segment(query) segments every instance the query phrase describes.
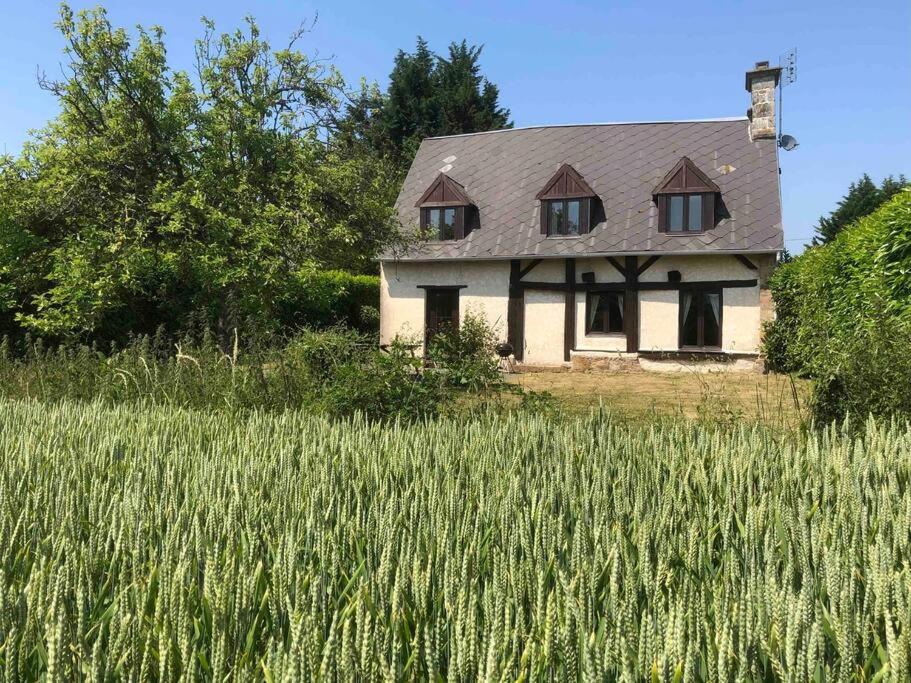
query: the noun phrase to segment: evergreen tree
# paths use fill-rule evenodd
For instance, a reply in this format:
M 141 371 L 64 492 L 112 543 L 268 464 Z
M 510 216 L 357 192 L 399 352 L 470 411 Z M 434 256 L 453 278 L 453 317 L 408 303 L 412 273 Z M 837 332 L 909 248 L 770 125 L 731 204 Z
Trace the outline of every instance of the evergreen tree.
M 907 180 L 904 175 L 899 175 L 897 180 L 890 175 L 884 179 L 880 189 L 881 200 L 881 204 L 886 202 L 909 185 Z
M 345 116 L 338 124 L 337 139 L 344 144 L 366 146 L 380 156 L 391 160 L 402 173 L 406 171 L 422 139 L 433 136 L 476 132 L 510 127 L 509 110 L 500 106 L 498 87 L 482 76 L 479 62 L 482 51 L 482 46 L 469 46 L 466 41 L 450 43 L 447 58 L 436 56 L 430 50 L 426 41 L 419 37 L 413 54 L 400 50 L 395 58 L 387 91 L 382 95 L 375 86 L 362 85 L 361 91 L 348 105 Z
M 904 176 L 900 175 L 897 180 L 890 176 L 884 179 L 881 187 L 877 187 L 866 172 L 858 181 L 852 182 L 847 193 L 838 204 L 837 208 L 826 217 L 821 217 L 815 229 L 817 234 L 813 241 L 814 245 L 825 244 L 833 240 L 843 228 L 861 218 L 870 214 L 908 184 Z
M 410 160 L 422 138 L 438 134 L 441 127 L 440 99 L 437 95 L 438 87 L 434 72 L 436 59 L 429 49 L 426 41 L 419 37 L 413 55 L 400 50 L 396 56 L 390 78 L 386 101 L 381 113 L 381 120 L 395 156 L 404 155 Z
M 468 46 L 464 39 L 460 44 L 452 43 L 449 47 L 449 59 L 439 58 L 433 75 L 437 105 L 434 109 L 438 111 L 437 126 L 433 134 L 440 135 L 467 133 L 509 127 L 509 110 L 498 105 L 499 89 L 481 76 L 479 63 L 482 47 Z

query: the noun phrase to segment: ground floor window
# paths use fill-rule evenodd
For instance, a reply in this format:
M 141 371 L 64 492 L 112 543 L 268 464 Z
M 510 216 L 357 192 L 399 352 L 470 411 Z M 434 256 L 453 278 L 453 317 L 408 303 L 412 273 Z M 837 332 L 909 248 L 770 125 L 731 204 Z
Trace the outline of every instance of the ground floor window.
M 459 313 L 459 288 L 451 287 L 436 287 L 426 289 L 425 336 L 425 350 L 429 345 L 432 339 L 438 333 L 458 327 Z
M 681 289 L 680 294 L 680 329 L 679 333 L 681 349 L 721 349 L 722 302 L 722 293 L 720 289 Z
M 623 321 L 624 295 L 620 292 L 591 292 L 587 294 L 586 313 L 586 334 L 596 333 L 624 333 Z

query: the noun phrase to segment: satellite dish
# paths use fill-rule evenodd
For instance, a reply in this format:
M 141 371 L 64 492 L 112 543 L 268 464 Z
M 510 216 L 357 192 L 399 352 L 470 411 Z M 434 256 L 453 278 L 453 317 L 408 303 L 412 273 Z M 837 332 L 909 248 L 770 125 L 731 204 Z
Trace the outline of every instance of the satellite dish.
M 778 144 L 782 148 L 786 151 L 791 151 L 796 148 L 799 144 L 796 138 L 790 135 L 784 134 L 780 136 Z

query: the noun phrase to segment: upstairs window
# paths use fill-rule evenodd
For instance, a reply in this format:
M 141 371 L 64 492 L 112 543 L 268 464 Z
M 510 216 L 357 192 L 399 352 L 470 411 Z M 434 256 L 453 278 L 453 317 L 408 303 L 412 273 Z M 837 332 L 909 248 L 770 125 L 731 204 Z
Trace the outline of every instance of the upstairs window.
M 541 201 L 541 233 L 549 237 L 576 237 L 590 232 L 592 220 L 592 211 L 597 201 L 597 196 L 581 175 L 567 164 L 563 164 L 535 197 Z
M 452 240 L 457 239 L 457 226 L 462 223 L 461 217 L 462 207 L 434 207 L 422 209 L 422 230 L 426 231 L 433 237 L 440 240 Z
M 654 190 L 655 199 L 658 207 L 658 227 L 660 231 L 675 234 L 697 233 L 712 229 L 715 225 L 715 200 L 720 189 L 687 158 L 683 157 Z
M 546 217 L 546 235 L 551 236 L 577 236 L 588 232 L 589 212 L 589 199 L 565 199 L 563 200 L 546 200 L 544 204 Z
M 705 223 L 704 208 L 710 204 L 711 199 L 702 194 L 680 194 L 678 195 L 666 195 L 667 208 L 666 231 L 674 233 L 687 232 L 701 232 L 710 227 Z
M 420 208 L 420 227 L 431 239 L 444 241 L 464 239 L 476 226 L 478 214 L 463 186 L 441 172 L 431 184 L 415 205 Z

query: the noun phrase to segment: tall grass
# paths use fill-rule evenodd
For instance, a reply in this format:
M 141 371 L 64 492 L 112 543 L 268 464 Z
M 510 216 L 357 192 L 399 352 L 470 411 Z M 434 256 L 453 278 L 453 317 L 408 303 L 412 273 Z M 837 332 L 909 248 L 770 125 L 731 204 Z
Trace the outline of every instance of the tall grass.
M 421 372 L 421 361 L 399 343 L 381 352 L 372 338 L 344 328 L 318 331 L 304 330 L 283 343 L 245 348 L 235 334 L 233 346 L 223 350 L 208 333 L 196 340 L 187 339 L 175 345 L 159 336 L 137 338 L 125 347 L 104 352 L 84 345 L 69 344 L 47 347 L 39 340 L 22 342 L 19 349 L 11 349 L 7 339 L 0 343 L 0 398 L 38 400 L 51 403 L 63 400 L 92 401 L 115 405 L 125 402 L 144 402 L 184 408 L 227 410 L 233 412 L 298 408 L 336 417 L 359 411 L 377 419 L 395 416 L 421 417 L 434 414 L 448 398 L 441 377 Z
M 379 425 L 358 418 L 334 422 L 296 412 L 239 414 L 171 409 L 6 401 L 0 405 L 0 670 L 7 681 L 48 680 L 302 679 L 669 680 L 833 680 L 908 677 L 911 621 L 911 433 L 906 425 L 869 423 L 854 436 L 833 430 L 782 441 L 757 428 L 698 429 L 682 424 L 638 428 L 617 426 L 606 416 L 556 422 L 528 415 Z

